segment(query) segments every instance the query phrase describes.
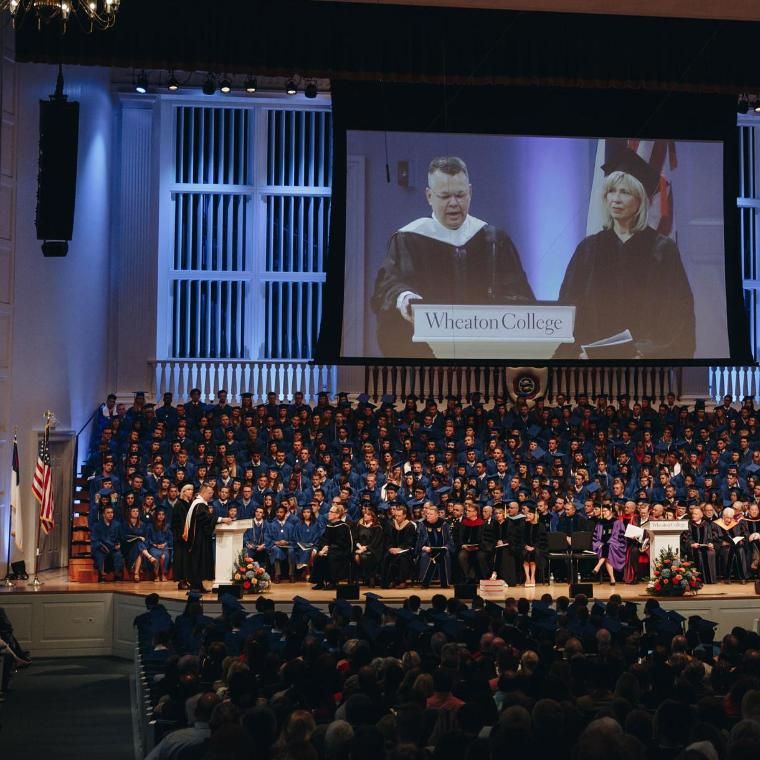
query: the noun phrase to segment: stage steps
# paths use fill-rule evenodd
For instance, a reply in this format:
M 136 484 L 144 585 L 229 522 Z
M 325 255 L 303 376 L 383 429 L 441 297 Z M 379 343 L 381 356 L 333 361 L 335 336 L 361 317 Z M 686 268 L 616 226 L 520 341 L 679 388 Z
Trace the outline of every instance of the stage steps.
M 97 571 L 95 570 L 90 549 L 90 534 L 88 518 L 90 508 L 89 485 L 87 478 L 81 476 L 76 478 L 74 485 L 72 518 L 68 572 L 69 580 L 75 582 L 97 582 Z

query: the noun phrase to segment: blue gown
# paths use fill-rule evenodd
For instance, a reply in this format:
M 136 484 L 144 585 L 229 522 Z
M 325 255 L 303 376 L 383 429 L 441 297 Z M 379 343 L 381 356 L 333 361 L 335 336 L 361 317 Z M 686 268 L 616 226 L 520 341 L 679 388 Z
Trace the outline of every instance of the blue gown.
M 277 520 L 265 523 L 265 529 L 264 533 L 267 553 L 271 562 L 288 560 L 288 549 L 283 547 L 276 546 L 275 541 L 287 540 L 292 543 L 292 530 L 291 523 L 286 519 L 283 525 Z
M 297 545 L 298 543 L 307 544 L 313 544 L 315 549 L 323 532 L 323 527 L 317 520 L 313 520 L 308 526 L 304 521 L 300 520 L 292 526 L 291 539 L 293 543 L 289 553 L 295 563 L 299 565 L 308 564 L 312 551 L 311 549 L 306 550 L 300 549 Z
M 95 523 L 91 532 L 91 549 L 95 564 L 100 574 L 104 571 L 107 565 L 110 565 L 115 573 L 122 573 L 124 565 L 124 559 L 121 550 L 114 548 L 121 543 L 121 524 L 114 519 L 109 526 L 102 521 Z M 104 547 L 108 551 L 103 551 Z
M 153 524 L 148 525 L 146 536 L 148 548 L 150 555 L 159 560 L 164 557 L 164 570 L 168 570 L 171 565 L 173 557 L 173 535 L 171 530 L 168 526 L 161 530 L 155 528 Z M 166 547 L 162 549 L 156 547 L 155 544 L 166 544 Z
M 131 526 L 126 523 L 122 523 L 121 536 L 122 553 L 123 553 L 128 566 L 131 568 L 133 564 L 147 546 L 146 536 L 147 530 L 145 524 L 141 522 L 136 526 Z
M 437 573 L 442 585 L 451 584 L 451 556 L 454 546 L 449 525 L 445 520 L 438 519 L 433 525 L 424 520 L 419 524 L 417 534 L 417 541 L 415 553 L 418 558 L 418 575 L 420 582 L 429 583 Z M 426 546 L 435 547 L 444 547 L 446 551 L 438 553 L 438 557 L 421 550 Z

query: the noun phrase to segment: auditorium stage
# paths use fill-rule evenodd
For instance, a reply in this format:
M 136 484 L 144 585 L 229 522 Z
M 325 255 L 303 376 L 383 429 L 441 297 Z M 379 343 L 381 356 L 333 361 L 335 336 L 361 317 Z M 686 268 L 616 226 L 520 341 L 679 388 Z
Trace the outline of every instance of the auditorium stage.
M 175 583 L 132 582 L 110 583 L 73 583 L 68 580 L 66 569 L 41 573 L 42 586 L 35 590 L 30 583 L 20 584 L 11 590 L 0 586 L 0 605 L 11 618 L 18 640 L 36 656 L 64 657 L 89 655 L 94 656 L 112 655 L 128 658 L 134 657 L 134 618 L 145 610 L 144 597 L 153 592 L 157 592 L 170 614 L 175 615 L 183 611 L 186 593 L 177 590 Z M 663 608 L 676 610 L 686 617 L 696 615 L 718 623 L 717 635 L 722 637 L 737 625 L 760 632 L 760 597 L 755 595 L 753 583 L 741 584 L 718 584 L 707 587 L 695 596 L 660 600 Z M 275 584 L 267 595 L 285 612 L 289 612 L 293 597 L 299 595 L 324 608 L 335 598 L 334 591 L 312 592 L 310 584 Z M 643 615 L 643 603 L 649 598 L 644 584 L 633 586 L 619 584 L 613 587 L 603 583 L 594 585 L 594 598 L 606 601 L 612 592 L 640 604 L 639 612 Z M 371 589 L 389 606 L 400 606 L 410 594 L 418 594 L 425 604 L 439 590 L 414 587 L 404 590 Z M 551 584 L 533 588 L 515 587 L 507 590 L 509 596 L 535 599 L 548 592 L 554 597 L 569 593 L 566 584 Z M 215 594 L 207 594 L 204 599 L 206 613 L 213 616 L 222 611 Z M 246 608 L 252 610 L 257 596 L 243 598 Z M 361 587 L 359 604 L 369 589 Z M 452 597 L 453 588 L 443 592 Z
M 44 592 L 48 594 L 116 593 L 143 597 L 156 592 L 161 598 L 179 601 L 186 599 L 187 592 L 177 590 L 176 582 L 168 581 L 159 583 L 147 580 L 136 583 L 132 581 L 97 583 L 72 582 L 68 578 L 66 568 L 42 572 L 39 577 L 44 586 L 35 590 L 30 581 L 17 583 L 15 588 L 0 587 L 0 595 L 14 595 Z M 760 617 L 760 597 L 755 592 L 754 583 L 749 581 L 745 585 L 737 582 L 713 584 L 705 587 L 695 595 L 688 595 L 675 600 L 680 604 L 694 604 L 698 606 L 706 601 L 725 600 L 741 601 L 749 607 L 755 608 Z M 265 595 L 279 604 L 289 604 L 295 596 L 302 596 L 315 603 L 327 603 L 335 598 L 335 591 L 313 591 L 310 583 L 284 583 L 272 585 Z M 425 604 L 436 594 L 442 593 L 449 598 L 454 595 L 453 587 L 443 590 L 433 587 L 424 590 L 418 586 L 411 586 L 404 590 L 360 587 L 360 602 L 368 591 L 374 593 L 390 604 L 399 604 L 411 594 L 418 595 Z M 627 585 L 620 582 L 613 586 L 608 583 L 593 583 L 593 598 L 604 601 L 612 594 L 618 593 L 624 600 L 643 602 L 652 597 L 646 592 L 646 584 Z M 554 597 L 569 594 L 569 587 L 564 583 L 538 584 L 532 588 L 514 586 L 507 589 L 505 597 L 537 599 L 548 592 Z M 217 601 L 216 592 L 204 595 L 204 601 Z M 243 602 L 254 603 L 257 595 L 243 596 Z M 674 600 L 660 599 L 666 603 Z

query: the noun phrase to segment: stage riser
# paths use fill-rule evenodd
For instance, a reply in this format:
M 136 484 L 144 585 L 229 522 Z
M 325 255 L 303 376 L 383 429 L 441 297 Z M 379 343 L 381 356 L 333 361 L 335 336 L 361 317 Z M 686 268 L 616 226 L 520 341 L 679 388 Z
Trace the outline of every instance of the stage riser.
M 0 595 L 0 606 L 4 607 L 12 622 L 18 640 L 36 656 L 62 657 L 111 655 L 131 659 L 133 655 L 134 636 L 133 617 L 145 611 L 143 596 L 153 590 L 146 585 L 143 595 L 105 591 L 101 593 L 89 592 L 34 593 L 14 592 Z M 674 601 L 662 600 L 663 607 L 676 610 L 685 616 L 697 615 L 719 622 L 717 636 L 722 637 L 736 625 L 760 632 L 760 597 L 737 597 L 727 599 L 691 599 Z M 179 598 L 162 597 L 162 602 L 173 617 L 183 610 L 185 602 Z M 221 605 L 215 601 L 204 601 L 205 612 L 213 617 L 221 613 Z M 288 613 L 293 602 L 283 598 L 275 603 Z M 246 597 L 243 601 L 247 608 L 254 610 L 255 597 Z M 327 608 L 328 598 L 314 599 L 316 606 Z M 401 596 L 386 600 L 390 605 L 401 605 Z M 605 600 L 609 594 L 606 588 L 598 597 Z M 294 589 L 293 594 L 304 593 L 304 589 Z

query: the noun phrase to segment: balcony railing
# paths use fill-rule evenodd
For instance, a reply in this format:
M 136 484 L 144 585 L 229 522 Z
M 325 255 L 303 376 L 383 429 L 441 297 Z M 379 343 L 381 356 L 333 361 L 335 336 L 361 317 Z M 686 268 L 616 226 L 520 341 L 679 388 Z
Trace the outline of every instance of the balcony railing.
M 728 394 L 732 395 L 736 400 L 746 396 L 760 396 L 760 367 L 755 366 L 735 367 L 722 367 L 718 366 L 709 368 L 708 380 L 709 396 L 717 402 L 724 396 Z
M 412 394 L 421 397 L 432 397 L 441 400 L 449 395 L 465 397 L 474 391 L 479 391 L 487 404 L 496 396 L 510 397 L 505 366 L 446 367 L 447 366 L 366 366 L 364 389 L 375 401 L 387 393 L 403 399 Z M 631 366 L 627 367 L 600 367 L 583 365 L 570 367 L 555 367 L 547 369 L 545 395 L 551 401 L 560 393 L 572 399 L 583 393 L 593 397 L 604 392 L 613 397 L 627 393 L 634 401 L 646 395 L 662 401 L 671 391 L 680 399 L 682 388 L 682 372 L 680 367 Z
M 187 399 L 192 388 L 200 388 L 201 400 L 207 402 L 215 400 L 217 391 L 223 387 L 228 393 L 228 400 L 232 403 L 239 403 L 242 392 L 252 392 L 254 404 L 264 401 L 268 392 L 274 391 L 281 400 L 291 401 L 296 391 L 303 391 L 307 403 L 315 402 L 319 391 L 327 391 L 332 399 L 337 393 L 337 369 L 333 366 L 312 364 L 305 360 L 265 361 L 162 359 L 149 362 L 149 382 L 155 398 L 159 400 L 164 392 L 172 392 L 176 401 Z

